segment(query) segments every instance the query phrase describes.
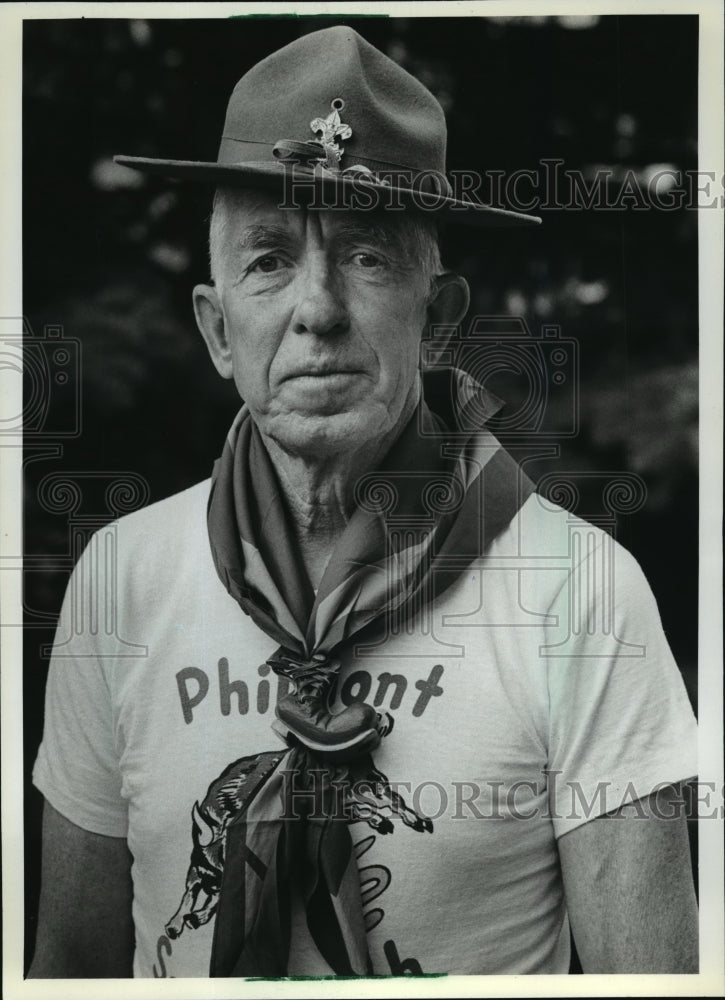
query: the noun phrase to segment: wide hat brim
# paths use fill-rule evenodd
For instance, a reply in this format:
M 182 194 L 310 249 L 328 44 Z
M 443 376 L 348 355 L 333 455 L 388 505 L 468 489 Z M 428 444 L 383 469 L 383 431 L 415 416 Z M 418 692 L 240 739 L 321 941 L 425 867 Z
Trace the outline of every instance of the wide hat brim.
M 377 179 L 280 162 L 247 162 L 228 164 L 213 162 L 164 159 L 122 155 L 114 156 L 115 163 L 146 173 L 180 181 L 192 181 L 275 192 L 280 195 L 280 208 L 302 207 L 363 210 L 396 210 L 407 209 L 434 216 L 441 221 L 479 227 L 512 227 L 538 225 L 542 221 L 540 217 L 420 189 L 395 182 L 382 183 Z

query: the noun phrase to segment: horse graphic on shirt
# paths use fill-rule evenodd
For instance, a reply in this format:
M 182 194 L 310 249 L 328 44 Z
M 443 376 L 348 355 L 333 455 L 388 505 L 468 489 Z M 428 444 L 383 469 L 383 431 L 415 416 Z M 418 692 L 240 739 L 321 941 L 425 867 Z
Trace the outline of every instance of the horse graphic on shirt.
M 185 927 L 195 929 L 209 922 L 216 913 L 224 870 L 227 831 L 229 827 L 276 768 L 285 755 L 285 751 L 271 751 L 241 758 L 230 764 L 210 785 L 202 802 L 195 802 L 192 811 L 192 849 L 185 887 L 179 907 L 166 925 L 165 932 L 170 939 L 178 938 Z M 418 815 L 391 786 L 388 777 L 374 765 L 368 753 L 356 761 L 337 767 L 334 781 L 343 791 L 344 816 L 349 823 L 365 822 L 378 833 L 384 835 L 394 832 L 393 818 L 398 815 L 404 824 L 417 832 L 433 832 L 433 823 L 429 818 Z

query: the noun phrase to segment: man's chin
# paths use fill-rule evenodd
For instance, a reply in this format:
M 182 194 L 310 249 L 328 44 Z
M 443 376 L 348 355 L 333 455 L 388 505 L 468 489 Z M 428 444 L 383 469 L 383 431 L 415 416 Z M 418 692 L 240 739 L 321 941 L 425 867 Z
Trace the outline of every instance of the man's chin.
M 355 412 L 318 412 L 313 413 L 296 411 L 264 420 L 259 427 L 262 433 L 270 437 L 284 450 L 292 454 L 321 458 L 331 457 L 340 453 L 354 451 L 381 435 L 380 420 L 372 419 L 370 414 L 363 415 Z

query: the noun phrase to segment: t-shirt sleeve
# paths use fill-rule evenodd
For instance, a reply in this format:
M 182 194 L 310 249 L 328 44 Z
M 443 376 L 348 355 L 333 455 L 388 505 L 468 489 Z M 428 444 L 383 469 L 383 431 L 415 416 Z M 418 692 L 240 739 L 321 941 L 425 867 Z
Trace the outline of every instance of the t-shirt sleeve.
M 116 745 L 112 694 L 113 644 L 95 618 L 99 595 L 95 592 L 105 576 L 98 557 L 105 548 L 98 543 L 100 534 L 92 539 L 75 568 L 66 591 L 53 648 L 46 691 L 44 732 L 33 772 L 33 782 L 51 805 L 74 824 L 89 831 L 109 836 L 123 837 L 127 836 L 127 807 L 121 793 L 121 776 Z
M 695 718 L 679 670 L 670 651 L 652 591 L 634 557 L 606 535 L 601 534 L 568 577 L 551 610 L 558 617 L 557 638 L 541 651 L 548 663 L 549 717 L 549 798 L 556 837 L 635 799 L 645 798 L 661 786 L 697 776 L 697 734 Z

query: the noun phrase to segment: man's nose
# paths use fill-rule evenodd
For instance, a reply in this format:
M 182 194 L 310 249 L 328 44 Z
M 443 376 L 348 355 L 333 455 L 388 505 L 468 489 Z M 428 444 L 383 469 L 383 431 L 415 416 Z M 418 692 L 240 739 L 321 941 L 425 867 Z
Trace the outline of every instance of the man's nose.
M 319 336 L 325 336 L 343 333 L 348 329 L 349 316 L 344 293 L 331 267 L 322 255 L 314 254 L 300 274 L 300 300 L 295 310 L 293 321 L 294 332 L 299 334 L 310 333 Z

